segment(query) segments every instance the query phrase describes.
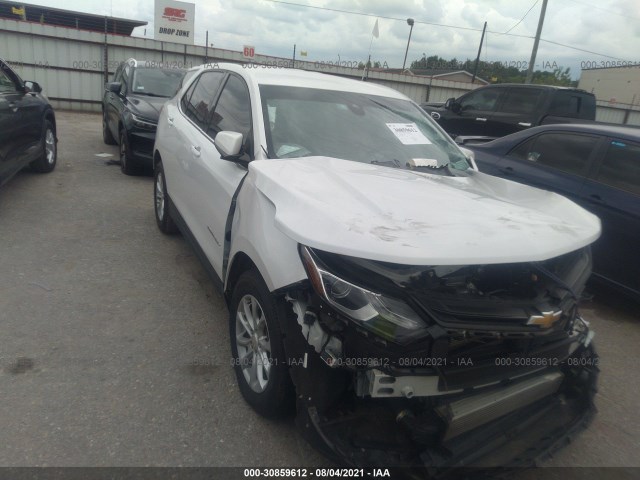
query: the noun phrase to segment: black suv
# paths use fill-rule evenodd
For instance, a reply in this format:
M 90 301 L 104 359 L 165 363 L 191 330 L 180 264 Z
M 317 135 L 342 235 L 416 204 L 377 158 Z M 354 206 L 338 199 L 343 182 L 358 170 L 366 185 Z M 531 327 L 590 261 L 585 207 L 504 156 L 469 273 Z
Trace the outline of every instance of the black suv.
M 581 89 L 541 85 L 499 84 L 479 88 L 465 94 L 457 99 L 451 98 L 442 106 L 435 106 L 425 103 L 420 106 L 435 119 L 452 137 L 465 136 L 484 136 L 488 140 L 520 131 L 533 126 L 551 123 L 571 123 L 595 120 L 595 96 Z
M 57 146 L 55 118 L 53 109 L 45 96 L 41 94 L 42 90 L 38 82 L 24 81 L 11 69 L 7 63 L 0 59 L 0 186 L 5 183 L 14 175 L 28 164 L 34 171 L 46 173 L 51 171 L 55 168 L 57 156 Z
M 112 82 L 106 84 L 102 103 L 103 121 L 103 138 L 105 143 L 110 145 L 119 144 L 121 169 L 127 175 L 139 174 L 143 166 L 152 164 L 152 154 L 159 112 L 164 103 L 177 91 L 185 72 L 181 69 L 169 68 L 158 62 L 144 61 L 129 59 L 117 68 Z

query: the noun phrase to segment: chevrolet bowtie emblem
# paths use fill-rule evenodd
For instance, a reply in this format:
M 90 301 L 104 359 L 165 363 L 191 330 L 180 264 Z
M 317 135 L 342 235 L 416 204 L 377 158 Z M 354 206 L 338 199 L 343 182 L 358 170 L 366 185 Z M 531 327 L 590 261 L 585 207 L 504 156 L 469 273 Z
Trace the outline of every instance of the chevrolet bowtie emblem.
M 555 312 L 551 311 L 547 312 L 544 312 L 540 315 L 533 315 L 528 319 L 527 325 L 537 325 L 545 329 L 550 327 L 557 321 L 561 318 L 563 312 L 561 310 Z

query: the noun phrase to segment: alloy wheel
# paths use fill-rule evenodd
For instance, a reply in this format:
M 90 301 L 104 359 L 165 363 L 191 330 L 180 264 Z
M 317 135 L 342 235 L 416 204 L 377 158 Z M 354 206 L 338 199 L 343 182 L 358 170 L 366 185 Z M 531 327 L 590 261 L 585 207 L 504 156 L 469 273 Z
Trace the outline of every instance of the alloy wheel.
M 161 222 L 164 218 L 165 201 L 164 196 L 164 181 L 163 174 L 161 171 L 156 174 L 155 191 L 155 198 L 156 214 Z
M 51 165 L 55 162 L 56 156 L 56 152 L 55 135 L 51 129 L 47 129 L 45 135 L 45 153 L 46 159 L 49 165 Z
M 248 294 L 243 296 L 239 303 L 236 316 L 236 342 L 239 362 L 245 380 L 252 390 L 258 393 L 264 392 L 268 384 L 271 365 L 271 345 L 267 325 L 266 317 L 260 304 L 254 296 Z

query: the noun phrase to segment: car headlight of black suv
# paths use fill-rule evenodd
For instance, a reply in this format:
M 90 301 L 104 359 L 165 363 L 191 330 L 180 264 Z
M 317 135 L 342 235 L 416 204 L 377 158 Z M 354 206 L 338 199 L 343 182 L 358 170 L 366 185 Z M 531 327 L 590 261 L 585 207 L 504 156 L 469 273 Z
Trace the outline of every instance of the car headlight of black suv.
M 142 130 L 155 131 L 157 127 L 157 122 L 147 119 L 146 119 L 131 112 L 128 112 L 131 119 L 132 125 Z

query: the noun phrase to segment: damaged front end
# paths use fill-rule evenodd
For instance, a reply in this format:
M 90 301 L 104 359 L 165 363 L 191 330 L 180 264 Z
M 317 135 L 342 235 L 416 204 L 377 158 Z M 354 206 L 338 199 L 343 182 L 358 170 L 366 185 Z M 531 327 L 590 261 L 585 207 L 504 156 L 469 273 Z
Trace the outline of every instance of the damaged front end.
M 300 246 L 300 254 L 310 282 L 285 294 L 292 311 L 284 328 L 286 350 L 297 395 L 299 425 L 309 440 L 339 463 L 363 467 L 406 467 L 424 469 L 435 478 L 459 467 L 502 467 L 528 466 L 557 447 L 590 420 L 595 408 L 593 404 L 599 361 L 591 342 L 593 334 L 577 309 L 578 298 L 591 271 L 591 255 L 588 247 L 544 262 L 463 266 L 409 266 L 354 258 Z

